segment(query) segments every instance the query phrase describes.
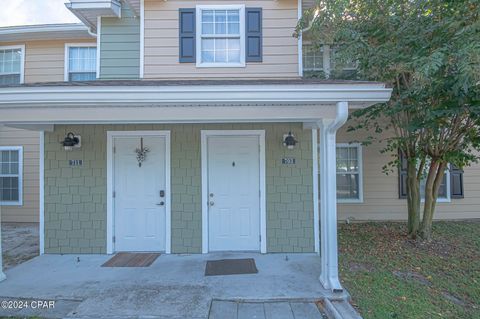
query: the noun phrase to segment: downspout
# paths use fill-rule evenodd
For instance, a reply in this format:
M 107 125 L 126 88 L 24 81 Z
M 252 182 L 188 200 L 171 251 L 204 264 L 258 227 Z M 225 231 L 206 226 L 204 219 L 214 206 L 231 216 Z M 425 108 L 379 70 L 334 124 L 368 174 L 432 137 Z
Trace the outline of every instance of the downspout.
M 321 229 L 322 230 L 321 237 L 321 271 L 320 280 L 325 288 L 337 292 L 343 291 L 339 278 L 338 271 L 338 250 L 337 217 L 336 178 L 336 133 L 340 127 L 344 125 L 348 118 L 348 102 L 337 102 L 336 107 L 336 116 L 333 120 L 324 120 L 320 122 L 321 134 L 321 175 Z
M 329 125 L 327 129 L 332 133 L 336 133 L 337 130 L 345 124 L 348 118 L 348 102 L 339 102 L 337 103 L 336 112 L 336 117 L 334 121 Z

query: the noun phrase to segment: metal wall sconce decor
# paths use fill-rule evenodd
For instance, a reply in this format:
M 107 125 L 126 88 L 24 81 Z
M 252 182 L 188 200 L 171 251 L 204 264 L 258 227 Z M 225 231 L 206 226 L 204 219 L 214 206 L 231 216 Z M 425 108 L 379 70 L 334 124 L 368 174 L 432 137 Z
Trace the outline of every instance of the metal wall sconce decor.
M 284 135 L 283 138 L 283 145 L 289 149 L 294 149 L 295 145 L 299 142 L 295 139 L 295 137 L 290 131 L 289 133 Z
M 81 136 L 76 135 L 72 132 L 69 132 L 61 143 L 66 151 L 70 151 L 74 149 L 75 148 L 80 148 L 81 146 Z
M 143 138 L 141 138 L 140 141 L 140 148 L 137 148 L 135 151 L 137 160 L 139 167 L 141 167 L 143 162 L 146 160 L 147 154 L 150 151 L 148 147 L 144 147 L 143 142 Z

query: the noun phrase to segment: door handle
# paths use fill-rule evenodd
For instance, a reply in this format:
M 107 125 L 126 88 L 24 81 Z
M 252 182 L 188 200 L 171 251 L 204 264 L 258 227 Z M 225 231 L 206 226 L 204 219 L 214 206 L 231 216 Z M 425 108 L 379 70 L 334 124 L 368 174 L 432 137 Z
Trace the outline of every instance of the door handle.
M 162 202 L 155 204 L 158 206 L 164 206 L 165 203 L 162 201 Z
M 210 201 L 209 204 L 210 206 L 214 206 L 214 202 L 212 201 Z

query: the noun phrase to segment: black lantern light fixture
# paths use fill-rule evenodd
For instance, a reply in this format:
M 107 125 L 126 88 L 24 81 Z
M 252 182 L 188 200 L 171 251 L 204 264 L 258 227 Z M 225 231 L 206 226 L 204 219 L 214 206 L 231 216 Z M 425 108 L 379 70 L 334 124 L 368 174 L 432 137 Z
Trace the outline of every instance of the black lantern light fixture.
M 288 134 L 284 135 L 283 144 L 283 145 L 289 149 L 293 149 L 298 142 L 295 138 L 293 134 L 290 131 Z
M 65 150 L 71 150 L 74 148 L 79 148 L 80 146 L 80 136 L 76 136 L 74 133 L 70 132 L 69 132 L 61 143 L 64 146 Z

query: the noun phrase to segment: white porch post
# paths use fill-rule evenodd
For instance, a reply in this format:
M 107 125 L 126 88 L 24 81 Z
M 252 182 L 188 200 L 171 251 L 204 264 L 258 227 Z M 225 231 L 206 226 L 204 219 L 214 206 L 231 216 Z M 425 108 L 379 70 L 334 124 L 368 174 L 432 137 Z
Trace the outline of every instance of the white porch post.
M 320 134 L 320 216 L 321 238 L 321 271 L 320 280 L 325 289 L 329 289 L 334 291 L 343 290 L 339 280 L 338 271 L 338 254 L 337 231 L 337 215 L 336 180 L 336 131 L 346 122 L 348 115 L 348 102 L 337 102 L 336 119 L 324 119 L 319 122 Z
M 1 224 L 1 205 L 0 207 L 0 282 L 6 279 L 6 275 L 5 274 L 3 271 L 3 257 L 2 242 L 1 237 L 2 239 Z

